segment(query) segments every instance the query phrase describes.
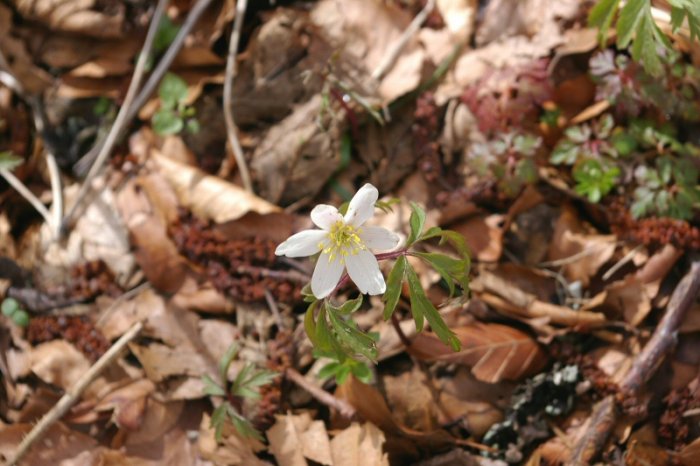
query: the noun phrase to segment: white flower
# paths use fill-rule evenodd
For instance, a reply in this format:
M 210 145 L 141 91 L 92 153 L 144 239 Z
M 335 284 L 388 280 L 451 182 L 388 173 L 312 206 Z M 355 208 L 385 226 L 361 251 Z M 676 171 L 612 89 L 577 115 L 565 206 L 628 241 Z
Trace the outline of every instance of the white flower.
M 295 234 L 279 245 L 275 251 L 276 255 L 284 255 L 288 257 L 305 257 L 321 252 L 315 267 L 311 282 L 312 293 L 319 299 L 326 297 L 335 289 L 346 267 L 349 277 L 363 294 L 377 295 L 385 292 L 386 285 L 375 256 L 369 249 L 389 250 L 395 248 L 400 241 L 397 235 L 382 227 L 362 226 L 373 214 L 379 191 L 371 184 L 365 184 L 355 195 L 350 202 L 344 218 L 334 206 L 320 204 L 311 211 L 311 220 L 321 230 L 305 230 Z

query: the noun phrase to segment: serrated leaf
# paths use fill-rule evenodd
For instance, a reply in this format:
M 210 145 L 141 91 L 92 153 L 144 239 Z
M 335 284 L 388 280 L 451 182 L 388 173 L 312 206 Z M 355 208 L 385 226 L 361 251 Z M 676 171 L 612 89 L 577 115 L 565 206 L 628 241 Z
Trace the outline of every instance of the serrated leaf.
M 621 10 L 617 25 L 617 44 L 618 48 L 627 48 L 631 42 L 635 33 L 638 29 L 638 26 L 643 19 L 651 13 L 650 6 L 650 0 L 631 0 L 626 3 Z
M 470 265 L 468 260 L 452 258 L 443 254 L 435 253 L 430 253 L 416 252 L 415 255 L 428 262 L 441 276 L 447 282 L 451 296 L 453 296 L 455 291 L 455 283 L 459 284 L 463 290 L 467 290 L 469 285 L 469 269 Z
M 433 331 L 442 342 L 449 346 L 455 351 L 460 350 L 460 343 L 455 334 L 449 328 L 435 307 L 428 299 L 413 268 L 409 264 L 406 269 L 406 275 L 409 286 L 410 293 L 411 309 L 416 321 L 416 327 L 419 332 L 422 331 L 423 323 L 423 317 L 427 320 Z M 417 316 L 420 316 L 420 326 Z
M 225 396 L 226 394 L 225 390 L 218 384 L 207 374 L 206 374 L 201 378 L 205 386 L 203 391 L 206 395 L 215 396 Z
M 23 159 L 15 155 L 9 151 L 2 151 L 0 154 L 0 170 L 6 170 L 11 171 L 15 168 L 23 163 L 24 161 Z
M 470 253 L 464 237 L 460 234 L 451 230 L 444 230 L 438 227 L 433 227 L 428 230 L 421 236 L 420 241 L 437 237 L 441 238 L 440 244 L 444 244 L 445 241 L 449 242 L 450 244 L 463 259 L 470 260 Z
M 219 375 L 223 383 L 227 381 L 228 369 L 231 363 L 236 356 L 238 352 L 238 345 L 234 342 L 227 350 L 224 354 L 219 361 L 218 367 Z
M 373 361 L 377 359 L 377 353 L 376 342 L 372 338 L 341 318 L 332 309 L 328 309 L 327 313 L 335 334 L 341 346 L 348 348 L 356 354 L 360 354 Z
M 591 11 L 588 18 L 589 25 L 597 27 L 599 30 L 598 37 L 601 49 L 605 47 L 607 38 L 607 33 L 618 10 L 619 4 L 619 0 L 600 0 Z
M 252 425 L 249 421 L 236 413 L 237 414 L 231 414 L 230 418 L 234 427 L 242 436 L 247 437 L 251 437 L 256 439 L 260 441 L 264 440 L 262 436 Z
M 388 320 L 394 312 L 400 298 L 407 260 L 405 256 L 399 256 L 387 278 L 386 287 L 386 291 L 383 297 L 385 304 L 383 315 L 384 320 Z
M 410 233 L 406 243 L 406 247 L 412 245 L 420 236 L 423 230 L 425 224 L 426 216 L 425 212 L 417 203 L 411 202 L 410 204 L 412 211 L 409 221 L 410 227 Z

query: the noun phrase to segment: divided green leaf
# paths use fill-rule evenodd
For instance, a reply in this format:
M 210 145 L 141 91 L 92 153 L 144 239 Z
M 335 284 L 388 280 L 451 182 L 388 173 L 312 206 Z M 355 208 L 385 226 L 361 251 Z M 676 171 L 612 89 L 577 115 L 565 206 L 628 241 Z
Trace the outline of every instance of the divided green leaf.
M 15 168 L 23 163 L 24 161 L 22 158 L 15 155 L 9 151 L 2 151 L 0 154 L 0 170 L 6 170 L 11 171 Z

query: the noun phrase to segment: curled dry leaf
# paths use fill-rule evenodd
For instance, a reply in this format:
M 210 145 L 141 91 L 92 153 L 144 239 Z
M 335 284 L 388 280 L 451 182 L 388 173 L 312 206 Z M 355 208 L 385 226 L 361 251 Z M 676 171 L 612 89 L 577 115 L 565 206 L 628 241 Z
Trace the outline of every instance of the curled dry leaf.
M 393 3 L 357 0 L 325 0 L 318 3 L 311 14 L 312 19 L 322 35 L 331 45 L 341 51 L 341 59 L 354 64 L 356 69 L 364 71 L 362 80 L 367 87 L 377 86 L 369 74 L 376 70 L 387 55 L 399 41 L 411 21 L 410 15 Z M 389 102 L 402 95 L 415 89 L 420 82 L 424 62 L 426 58 L 426 54 L 415 37 L 407 43 L 399 57 L 378 84 L 378 92 L 384 102 Z
M 258 182 L 261 196 L 273 203 L 289 204 L 308 196 L 314 196 L 326 183 L 340 164 L 338 144 L 340 139 L 338 135 L 341 123 L 323 110 L 323 97 L 319 94 L 307 102 L 295 108 L 293 112 L 267 132 L 255 151 L 251 163 L 251 168 Z M 268 213 L 276 209 L 249 209 L 245 211 L 255 210 L 259 213 Z M 258 199 L 264 205 L 273 205 Z M 221 221 L 234 219 L 230 217 Z M 326 118 L 318 119 L 325 114 Z
M 242 188 L 214 176 L 208 175 L 195 167 L 174 161 L 154 150 L 151 156 L 157 171 L 165 178 L 176 193 L 180 204 L 187 208 L 200 217 L 210 219 L 217 223 L 238 219 L 249 212 L 264 214 L 280 211 L 278 207 L 246 191 Z
M 539 299 L 534 295 L 518 288 L 516 284 L 483 268 L 480 273 L 472 282 L 471 289 L 480 299 L 501 312 L 509 316 L 521 319 L 526 318 L 532 319 L 539 318 L 544 318 L 553 324 L 568 326 L 584 326 L 591 327 L 600 326 L 606 324 L 606 318 L 603 313 L 580 310 L 576 311 L 571 308 L 550 303 Z
M 157 190 L 155 186 L 162 186 L 154 176 L 144 176 L 128 181 L 126 186 L 120 192 L 117 199 L 117 204 L 124 222 L 127 226 L 135 249 L 134 254 L 137 262 L 153 287 L 163 292 L 172 293 L 178 290 L 185 279 L 187 267 L 176 247 L 170 240 L 167 233 L 169 209 L 163 208 L 166 190 Z
M 598 271 L 612 256 L 615 250 L 615 243 L 616 239 L 614 235 L 597 235 L 591 228 L 587 228 L 581 223 L 578 213 L 568 204 L 562 208 L 560 216 L 556 224 L 547 259 L 556 266 L 561 266 L 563 275 L 570 281 L 579 281 L 585 286 Z
M 454 352 L 433 335 L 426 333 L 417 334 L 408 348 L 409 353 L 423 360 L 459 363 L 469 366 L 476 378 L 484 382 L 495 383 L 505 380 L 517 380 L 540 371 L 547 362 L 547 357 L 538 343 L 525 333 L 511 327 L 499 324 L 474 322 L 473 324 L 452 329 L 460 340 L 462 347 L 460 351 Z
M 428 432 L 421 432 L 404 426 L 395 419 L 382 394 L 374 387 L 358 381 L 351 375 L 336 391 L 336 396 L 347 401 L 355 407 L 359 415 L 379 428 L 387 437 L 386 450 L 389 454 L 392 464 L 409 464 L 418 457 L 420 448 L 442 448 L 454 444 L 454 439 L 445 431 L 440 429 Z

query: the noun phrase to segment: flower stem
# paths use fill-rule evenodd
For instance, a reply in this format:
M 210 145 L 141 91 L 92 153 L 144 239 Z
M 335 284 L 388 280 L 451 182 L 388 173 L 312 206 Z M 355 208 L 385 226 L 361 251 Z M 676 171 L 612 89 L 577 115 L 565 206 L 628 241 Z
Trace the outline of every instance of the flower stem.
M 400 323 L 396 314 L 394 311 L 391 316 L 392 324 L 399 338 L 403 345 L 408 348 L 412 345 L 411 341 L 405 334 L 401 328 Z
M 408 254 L 408 248 L 403 248 L 398 250 L 386 253 L 375 254 L 376 259 L 379 261 L 384 260 L 395 259 L 401 256 L 404 256 Z

